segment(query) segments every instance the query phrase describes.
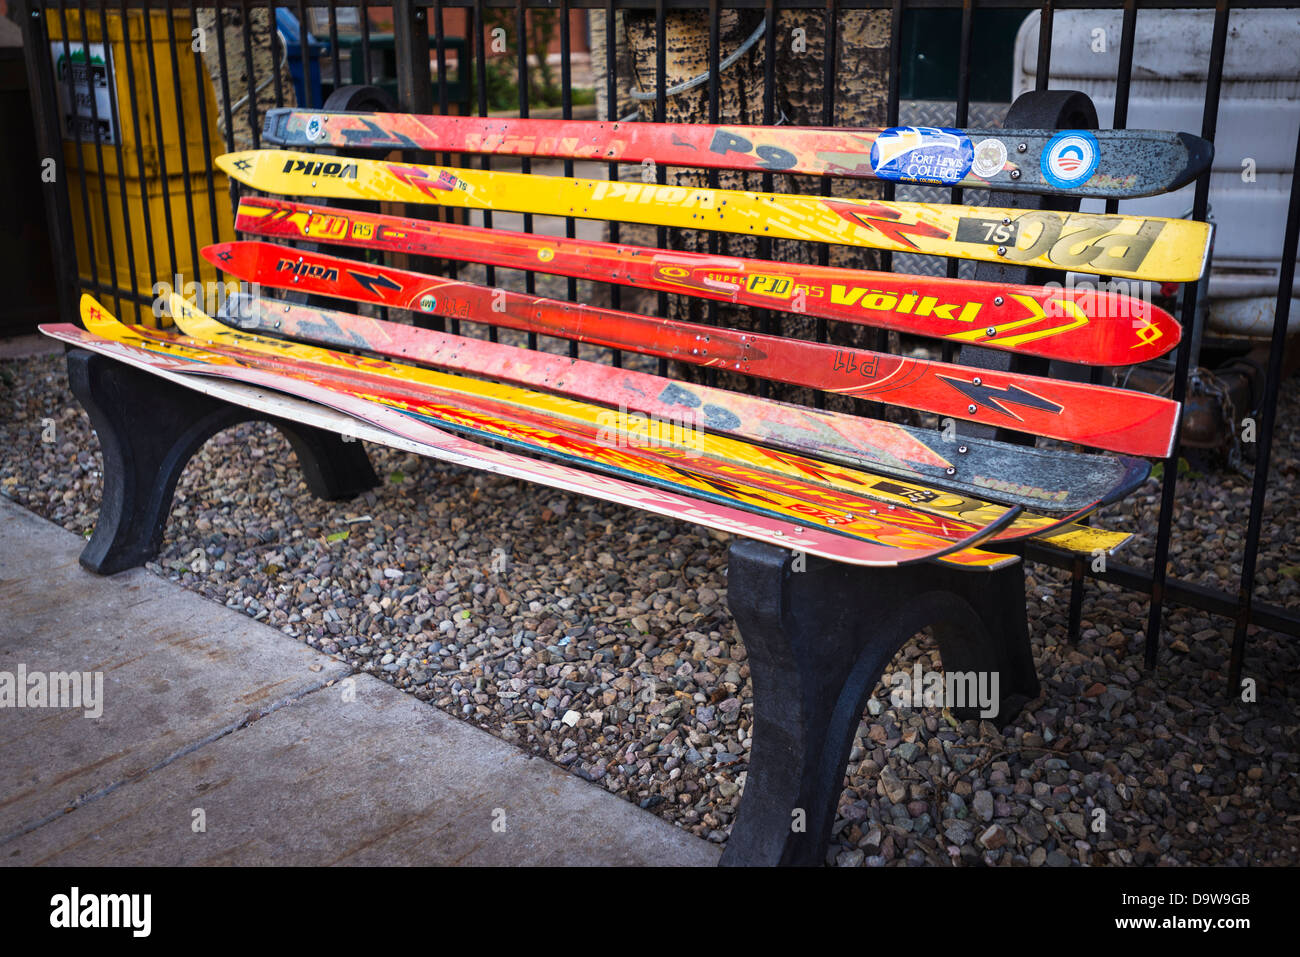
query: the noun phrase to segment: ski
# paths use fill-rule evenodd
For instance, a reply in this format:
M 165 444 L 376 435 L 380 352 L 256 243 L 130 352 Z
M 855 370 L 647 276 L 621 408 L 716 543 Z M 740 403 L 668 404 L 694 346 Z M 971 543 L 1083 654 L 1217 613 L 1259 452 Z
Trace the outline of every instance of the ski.
M 1170 314 L 1142 299 L 1099 288 L 1054 288 L 906 275 L 766 261 L 528 234 L 305 204 L 252 196 L 240 199 L 235 230 L 263 237 L 345 245 L 387 252 L 455 259 L 621 284 L 878 327 L 1052 359 L 1108 366 L 1141 364 L 1169 352 L 1180 340 L 1181 328 Z
M 822 242 L 1161 281 L 1195 281 L 1203 273 L 1209 252 L 1211 228 L 1206 223 L 1149 217 L 847 199 L 572 178 L 454 168 L 278 150 L 255 150 L 225 154 L 216 160 L 222 170 L 240 182 L 260 191 L 290 196 L 436 204 L 455 207 L 634 222 Z
M 82 308 L 88 335 L 120 345 L 166 354 L 176 361 L 178 370 L 231 376 L 306 398 L 351 414 L 400 435 L 411 437 L 411 428 L 399 424 L 401 418 L 434 429 L 430 444 L 447 445 L 432 439 L 447 434 L 429 421 L 444 418 L 459 430 L 534 451 L 544 448 L 547 435 L 483 415 L 466 415 L 405 394 L 387 395 L 375 391 L 375 383 L 298 363 L 277 369 L 248 354 L 237 359 L 213 352 L 169 334 L 121 325 L 92 300 Z M 739 514 L 753 528 L 754 513 L 768 520 L 761 538 L 782 546 L 803 549 L 811 535 L 829 557 L 865 564 L 889 564 L 953 554 L 955 563 L 977 567 L 997 567 L 1013 559 L 971 549 L 977 543 L 994 534 L 1015 517 L 1016 509 L 967 537 L 950 531 L 946 540 L 939 535 L 900 526 L 868 513 L 836 524 L 834 512 L 815 508 L 794 508 L 780 496 L 730 483 L 724 489 L 705 486 L 699 491 L 689 490 L 687 499 L 667 489 L 675 508 L 653 510 L 731 531 L 749 532 L 735 525 Z M 619 465 L 617 459 L 588 461 L 585 456 L 591 451 L 569 436 L 548 451 L 551 456 L 596 467 L 613 474 L 619 486 L 627 485 L 618 476 L 630 474 L 662 486 L 687 482 L 692 477 L 687 469 L 674 472 L 674 482 L 627 468 L 634 456 Z M 500 462 L 500 455 L 516 466 L 514 470 L 492 469 L 525 478 L 556 473 L 545 463 L 473 444 L 475 452 Z M 80 332 L 73 327 L 44 327 L 44 332 L 69 341 L 68 332 Z M 704 521 L 720 506 L 730 521 L 723 523 Z M 572 485 L 576 477 L 596 478 L 566 467 L 562 472 Z M 587 483 L 602 498 L 603 484 Z M 618 501 L 639 506 L 640 496 L 628 502 L 626 494 Z M 174 297 L 175 309 L 184 301 Z M 776 510 L 791 513 L 776 517 Z
M 690 437 L 610 414 L 606 425 L 560 418 L 511 404 L 504 406 L 470 394 L 437 390 L 402 380 L 379 383 L 369 374 L 334 368 L 325 363 L 302 364 L 300 360 L 279 360 L 244 341 L 237 347 L 208 345 L 206 350 L 243 364 L 292 377 L 307 375 L 310 381 L 341 387 L 442 426 L 480 439 L 506 442 L 520 449 L 692 495 L 704 494 L 746 508 L 855 535 L 882 535 L 878 514 L 891 526 L 951 541 L 963 541 L 991 524 L 1002 525 L 1007 510 L 999 508 L 991 523 L 928 513 L 905 505 L 886 505 L 850 492 L 715 458 L 693 448 Z M 1030 533 L 1026 528 L 1001 537 L 1014 540 Z
M 973 532 L 980 525 L 999 522 L 1007 508 L 894 480 L 710 434 L 692 419 L 651 417 L 557 397 L 399 363 L 391 364 L 234 330 L 189 307 L 178 307 L 175 315 L 178 326 L 205 349 L 245 362 L 250 352 L 273 363 L 274 371 L 293 373 L 303 367 L 329 367 L 338 377 L 369 379 L 360 385 L 373 388 L 375 376 L 386 380 L 382 387 L 391 399 L 404 394 L 418 401 L 432 399 L 490 416 L 506 416 L 539 430 L 566 430 L 588 443 L 610 444 L 673 469 L 686 468 L 716 484 L 739 480 L 822 507 L 834 506 L 849 514 L 864 509 L 875 515 L 883 504 L 892 523 L 928 530 L 937 518 L 948 530 Z M 1072 523 L 1101 504 L 1097 502 L 1075 514 L 1053 519 L 1024 513 L 995 538 L 1000 541 L 1032 536 L 1071 551 L 1115 550 L 1128 536 Z M 934 516 L 919 521 L 913 513 L 920 511 Z M 465 351 L 478 340 L 462 340 Z
M 243 329 L 327 347 L 364 350 L 392 359 L 405 360 L 546 390 L 577 399 L 637 411 L 665 422 L 688 418 L 709 431 L 766 446 L 768 456 L 783 450 L 821 460 L 822 466 L 806 476 L 815 481 L 829 462 L 882 474 L 909 485 L 918 481 L 946 490 L 922 489 L 906 492 L 910 501 L 955 504 L 957 495 L 973 496 L 1048 511 L 1081 513 L 1123 497 L 1143 482 L 1151 469 L 1145 460 L 1020 447 L 974 437 L 944 438 L 940 433 L 853 415 L 809 408 L 564 356 L 276 300 L 254 299 L 243 302 L 229 321 Z M 852 481 L 836 471 L 833 481 Z
M 1149 130 L 994 130 L 912 127 L 852 129 L 612 122 L 319 111 L 281 107 L 267 111 L 262 140 L 285 148 L 408 149 L 607 161 L 771 173 L 809 174 L 930 185 L 1127 200 L 1171 191 L 1189 183 L 1208 168 L 1213 157 L 1213 144 L 1192 134 Z
M 773 521 L 736 509 L 480 445 L 385 406 L 338 391 L 244 367 L 207 364 L 201 361 L 176 359 L 123 342 L 94 335 L 70 324 L 41 325 L 41 331 L 74 347 L 92 350 L 191 389 L 275 416 L 286 416 L 285 395 L 306 401 L 291 403 L 289 411 L 295 420 L 436 459 L 603 500 L 851 564 L 870 566 L 890 566 L 937 559 L 967 569 L 995 569 L 1016 561 L 1015 557 L 952 545 L 910 550 Z M 323 409 L 336 411 L 359 423 L 359 427 L 342 430 L 338 421 L 322 414 Z M 267 392 L 247 389 L 253 385 Z
M 1164 458 L 1169 454 L 1178 421 L 1178 403 L 1143 393 L 1068 381 L 990 371 L 854 348 L 652 317 L 527 295 L 254 241 L 241 241 L 205 247 L 202 254 L 215 266 L 248 282 L 486 323 L 705 366 L 1027 432 L 1127 454 Z

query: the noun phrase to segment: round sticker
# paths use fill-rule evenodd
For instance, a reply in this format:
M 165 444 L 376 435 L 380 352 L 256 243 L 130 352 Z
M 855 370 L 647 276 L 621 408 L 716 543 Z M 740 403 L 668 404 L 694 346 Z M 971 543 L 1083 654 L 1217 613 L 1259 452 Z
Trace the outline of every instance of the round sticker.
M 433 295 L 425 294 L 419 301 L 419 305 L 422 311 L 431 312 L 435 310 L 437 305 L 437 299 Z
M 1099 148 L 1095 137 L 1088 131 L 1065 131 L 1054 136 L 1042 154 L 1041 165 L 1042 176 L 1056 188 L 1069 188 L 1083 184 L 1094 174 L 1099 161 Z
M 984 179 L 990 179 L 1002 171 L 1006 163 L 1008 154 L 1005 144 L 1001 140 L 994 138 L 986 138 L 975 145 L 971 171 L 977 176 Z
M 872 167 L 879 178 L 892 181 L 950 185 L 960 182 L 971 168 L 973 148 L 969 139 L 960 130 L 944 128 L 916 127 L 898 127 L 885 130 L 878 135 L 872 146 L 870 157 Z
M 305 132 L 306 138 L 313 141 L 323 138 L 325 134 L 323 118 L 318 115 L 313 115 L 306 121 Z
M 553 249 L 544 247 L 538 250 L 537 253 L 539 259 L 544 262 L 550 262 L 554 257 L 555 253 Z

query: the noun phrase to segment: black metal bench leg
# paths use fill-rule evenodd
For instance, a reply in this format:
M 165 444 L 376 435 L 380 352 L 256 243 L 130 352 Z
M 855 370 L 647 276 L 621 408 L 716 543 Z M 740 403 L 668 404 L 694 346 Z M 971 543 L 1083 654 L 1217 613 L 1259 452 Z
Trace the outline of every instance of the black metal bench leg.
M 80 556 L 81 565 L 96 574 L 112 574 L 144 563 L 158 554 L 175 487 L 188 461 L 209 437 L 239 422 L 267 420 L 285 434 L 297 455 L 312 494 L 327 499 L 346 499 L 379 484 L 361 442 L 345 442 L 334 433 L 278 419 L 213 398 L 86 350 L 70 350 L 67 358 L 70 387 L 87 412 L 98 435 L 103 455 L 104 475 L 101 507 L 92 537 Z
M 790 551 L 749 540 L 737 540 L 730 546 L 728 601 L 746 646 L 754 694 L 754 723 L 748 776 L 738 814 L 721 861 L 728 865 L 820 865 L 824 861 L 853 738 L 867 701 L 887 664 L 909 638 L 932 624 L 946 671 L 995 671 L 999 674 L 999 723 L 1007 723 L 1038 693 L 1025 620 L 1022 563 L 995 573 L 961 572 L 932 564 L 890 569 L 866 569 L 805 557 L 805 570 L 797 571 Z

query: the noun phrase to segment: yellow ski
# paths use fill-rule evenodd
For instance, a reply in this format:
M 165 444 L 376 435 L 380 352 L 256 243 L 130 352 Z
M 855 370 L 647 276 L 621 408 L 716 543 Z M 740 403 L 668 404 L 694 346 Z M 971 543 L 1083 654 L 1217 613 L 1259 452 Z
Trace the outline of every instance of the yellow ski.
M 275 150 L 228 153 L 216 161 L 227 174 L 255 189 L 281 195 L 417 203 L 696 228 L 1024 265 L 1154 281 L 1195 281 L 1204 273 L 1212 235 L 1209 224 L 1153 217 L 1087 214 L 788 195 L 462 169 Z

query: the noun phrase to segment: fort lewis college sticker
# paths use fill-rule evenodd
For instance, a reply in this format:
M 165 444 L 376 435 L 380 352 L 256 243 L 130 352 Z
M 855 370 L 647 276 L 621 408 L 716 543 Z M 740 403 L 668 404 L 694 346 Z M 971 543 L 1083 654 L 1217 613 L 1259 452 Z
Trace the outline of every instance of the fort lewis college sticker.
M 946 185 L 955 184 L 963 180 L 972 166 L 973 148 L 968 137 L 955 129 L 920 127 L 897 127 L 885 130 L 878 135 L 872 147 L 870 157 L 871 165 L 879 178 L 893 181 Z
M 1059 133 L 1050 140 L 1041 157 L 1041 171 L 1044 178 L 1052 185 L 1058 188 L 1072 188 L 1083 184 L 1094 174 L 1099 161 L 1099 147 L 1096 139 L 1090 132 L 1077 130 Z

